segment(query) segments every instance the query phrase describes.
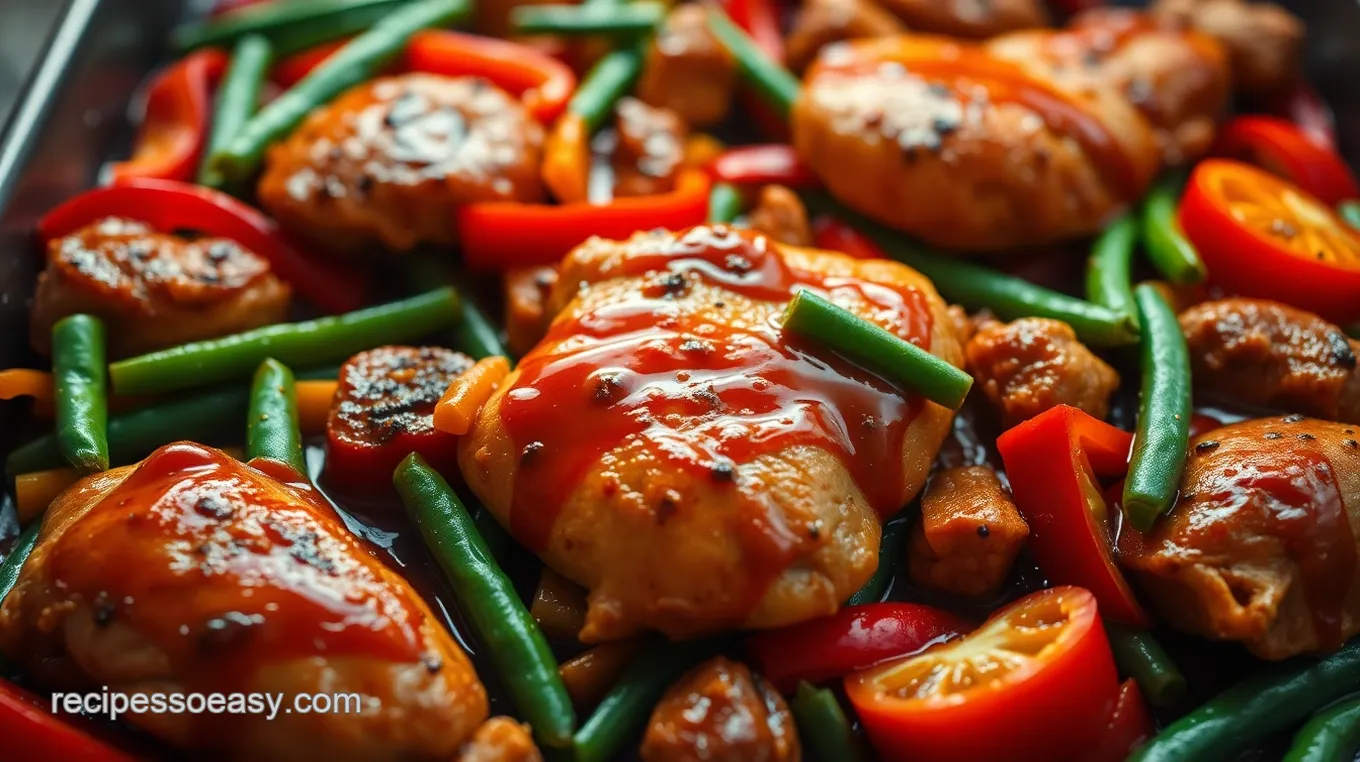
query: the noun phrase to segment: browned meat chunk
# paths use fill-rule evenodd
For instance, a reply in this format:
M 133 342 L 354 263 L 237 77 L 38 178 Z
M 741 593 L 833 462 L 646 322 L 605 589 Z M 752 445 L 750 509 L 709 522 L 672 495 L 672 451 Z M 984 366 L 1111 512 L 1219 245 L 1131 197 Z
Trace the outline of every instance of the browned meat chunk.
M 197 340 L 214 338 L 278 322 L 286 317 L 292 292 L 289 287 L 273 275 L 267 261 L 227 239 L 191 239 L 155 232 L 141 222 L 110 217 L 49 243 L 46 269 L 39 277 L 30 322 L 30 342 L 39 354 L 49 354 L 52 325 L 67 315 L 82 313 L 98 316 L 105 323 L 109 354 L 114 357 L 134 355 Z
M 786 63 L 794 70 L 801 71 L 807 67 L 825 45 L 839 41 L 887 36 L 907 32 L 906 26 L 875 0 L 804 0 L 798 12 L 786 41 Z
M 495 717 L 486 721 L 476 730 L 471 739 L 460 747 L 453 762 L 542 762 L 542 757 L 532 738 L 529 727 L 521 724 L 508 717 Z
M 638 97 L 650 105 L 671 110 L 688 125 L 695 128 L 711 126 L 720 122 L 727 116 L 735 87 L 735 66 L 730 56 L 708 30 L 703 6 L 699 4 L 682 4 L 672 11 L 648 48 L 644 68 L 637 87 Z
M 1042 0 L 883 0 L 884 5 L 914 31 L 971 39 L 982 39 L 1007 32 L 1048 26 L 1049 20 Z
M 909 568 L 912 579 L 919 585 L 952 594 L 977 597 L 995 593 L 1003 584 L 1016 557 L 1029 534 L 1028 527 L 992 469 L 984 465 L 948 469 L 933 475 L 921 501 L 921 518 L 912 531 L 909 542 Z
M 751 228 L 761 231 L 778 242 L 799 246 L 813 246 L 813 236 L 804 205 L 796 193 L 788 188 L 780 185 L 766 185 L 761 190 L 757 204 L 748 217 Z
M 614 193 L 615 197 L 642 196 L 668 192 L 674 188 L 677 174 L 684 160 L 687 131 L 686 124 L 671 110 L 653 107 L 635 98 L 624 97 L 614 110 L 617 141 L 612 157 L 615 178 Z
M 447 244 L 455 242 L 454 209 L 469 202 L 505 200 L 532 202 L 542 199 L 539 168 L 543 131 L 515 97 L 479 78 L 451 78 L 423 73 L 376 79 L 353 88 L 311 115 L 288 139 L 270 148 L 258 191 L 261 203 L 286 227 L 336 251 L 354 252 L 377 245 L 401 252 L 422 242 Z
M 556 267 L 529 267 L 508 271 L 505 276 L 505 293 L 506 327 L 508 347 L 514 354 L 521 356 L 528 352 L 543 337 L 553 316 L 546 311 L 546 303 L 558 279 Z
M 643 762 L 799 762 L 802 750 L 790 711 L 777 692 L 742 664 L 717 656 L 695 668 L 668 690 L 653 712 L 640 751 Z
M 999 410 L 1004 425 L 1010 427 L 1061 404 L 1072 405 L 1101 420 L 1107 415 L 1110 397 L 1119 384 L 1119 376 L 1111 367 L 1078 341 L 1071 327 L 1060 321 L 1042 318 L 1025 318 L 1005 324 L 994 321 L 981 325 L 966 347 L 967 366 L 977 385 Z
M 1180 501 L 1146 537 L 1126 527 L 1119 538 L 1120 557 L 1172 626 L 1212 638 L 1241 641 L 1261 658 L 1280 659 L 1300 654 L 1335 650 L 1360 630 L 1360 579 L 1357 575 L 1355 526 L 1360 519 L 1360 447 L 1355 426 L 1292 416 L 1247 421 L 1214 430 L 1191 439 L 1190 456 L 1180 487 Z
M 1160 18 L 1193 28 L 1216 39 L 1227 49 L 1230 59 L 1234 86 L 1242 91 L 1255 94 L 1267 94 L 1281 90 L 1294 82 L 1299 73 L 1305 30 L 1302 21 L 1280 5 L 1269 2 L 1247 2 L 1243 0 L 1159 0 L 1151 11 Z

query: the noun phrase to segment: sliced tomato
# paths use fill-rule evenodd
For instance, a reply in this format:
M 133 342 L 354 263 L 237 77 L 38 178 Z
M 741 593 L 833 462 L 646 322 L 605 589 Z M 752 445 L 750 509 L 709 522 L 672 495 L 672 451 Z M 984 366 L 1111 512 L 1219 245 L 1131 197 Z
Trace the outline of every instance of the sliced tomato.
M 1154 734 L 1155 730 L 1149 710 L 1136 681 L 1128 678 L 1120 687 L 1116 701 L 1103 732 L 1091 753 L 1083 758 L 1083 762 L 1125 762 L 1131 754 Z
M 1344 325 L 1360 319 L 1360 237 L 1328 205 L 1296 186 L 1258 168 L 1236 161 L 1215 159 L 1201 162 L 1191 176 L 1179 209 L 1179 223 L 1207 265 L 1212 284 L 1241 295 L 1278 300 L 1316 313 Z
M 963 762 L 967 760 L 1049 761 L 1077 759 L 1104 731 L 1118 691 L 1117 673 L 1093 594 L 1081 588 L 1059 587 L 1034 593 L 1003 609 L 966 638 L 933 648 L 922 654 L 847 676 L 844 688 L 882 758 L 918 762 Z
M 1318 142 L 1294 123 L 1273 117 L 1252 115 L 1238 117 L 1229 122 L 1220 133 L 1216 153 L 1255 164 L 1297 185 L 1330 206 L 1334 206 L 1343 200 L 1360 197 L 1356 177 L 1344 160 L 1332 149 Z

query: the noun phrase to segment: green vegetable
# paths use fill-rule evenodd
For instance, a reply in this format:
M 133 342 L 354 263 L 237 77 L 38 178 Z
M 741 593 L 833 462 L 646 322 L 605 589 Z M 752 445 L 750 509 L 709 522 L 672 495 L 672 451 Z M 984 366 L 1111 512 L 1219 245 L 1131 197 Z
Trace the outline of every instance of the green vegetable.
M 298 418 L 298 405 L 293 374 L 288 367 L 271 358 L 262 362 L 254 376 L 247 419 L 247 459 L 264 458 L 286 464 L 306 480 L 308 475 Z
M 575 718 L 571 702 L 559 675 L 557 662 L 544 636 L 517 595 L 511 581 L 497 565 L 464 506 L 442 477 L 413 453 L 397 468 L 393 479 L 409 515 L 449 581 L 462 610 L 489 655 L 521 717 L 531 725 L 540 741 L 547 746 L 561 748 L 571 744 Z
M 61 453 L 65 460 L 82 475 L 106 470 L 109 466 L 109 450 L 107 430 L 107 391 L 105 357 L 105 329 L 99 319 L 89 315 L 78 314 L 66 317 L 56 323 L 52 331 L 52 352 L 55 419 L 55 429 Z
M 229 181 L 243 181 L 253 174 L 270 144 L 285 137 L 314 109 L 325 104 L 349 88 L 370 79 L 389 61 L 403 51 L 410 37 L 422 29 L 446 25 L 467 15 L 470 9 L 469 0 L 420 0 L 401 6 L 345 45 L 292 88 L 260 110 L 211 161 L 211 167 Z
M 765 55 L 747 33 L 742 30 L 718 7 L 713 6 L 708 9 L 708 26 L 718 41 L 734 58 L 741 74 L 763 99 L 786 120 L 800 91 L 800 84 L 797 78 L 782 66 Z
M 839 762 L 863 762 L 866 756 L 845 714 L 833 693 L 825 688 L 815 688 L 803 680 L 798 686 L 790 705 L 797 730 L 805 748 L 813 752 L 816 759 Z
M 1224 762 L 1238 758 L 1240 752 L 1289 727 L 1320 708 L 1354 692 L 1360 684 L 1360 639 L 1355 639 L 1335 653 L 1321 660 L 1301 659 L 1288 664 L 1275 665 L 1225 691 L 1207 703 L 1173 723 L 1130 757 L 1129 762 Z
M 408 3 L 410 0 L 287 0 L 279 2 L 267 2 L 233 11 L 205 21 L 179 26 L 172 34 L 172 44 L 180 52 L 211 45 L 229 46 L 250 35 L 260 35 L 269 40 L 284 55 L 362 32 Z
M 1150 633 L 1108 622 L 1105 626 L 1115 660 L 1121 673 L 1136 680 L 1143 693 L 1153 705 L 1162 708 L 1175 707 L 1185 698 L 1187 688 L 1185 678 L 1160 644 Z
M 0 603 L 2 603 L 15 586 L 23 566 L 35 547 L 42 522 L 34 519 L 21 533 L 0 565 Z
M 709 204 L 709 221 L 716 223 L 733 223 L 743 210 L 743 199 L 739 190 L 733 185 L 726 183 L 715 183 L 711 190 Z
M 567 111 L 580 117 L 590 133 L 598 130 L 608 119 L 616 102 L 632 88 L 642 70 L 643 57 L 640 51 L 628 49 L 614 51 L 600 59 L 591 69 L 580 83 L 568 104 Z
M 1184 173 L 1174 173 L 1162 179 L 1150 192 L 1144 203 L 1142 213 L 1142 236 L 1148 256 L 1157 270 L 1173 284 L 1186 285 L 1201 282 L 1206 277 L 1207 271 L 1195 248 L 1182 233 L 1176 219 L 1178 202 L 1185 180 Z
M 965 398 L 973 382 L 972 377 L 948 362 L 806 289 L 796 293 L 784 312 L 782 329 L 816 340 L 855 363 L 879 371 L 888 380 L 905 389 L 918 392 L 928 399 L 956 411 Z
M 846 605 L 850 606 L 880 602 L 887 592 L 896 573 L 899 562 L 905 550 L 907 530 L 909 525 L 908 518 L 899 516 L 884 525 L 880 545 L 878 566 L 869 581 L 849 599 Z
M 219 88 L 214 108 L 212 130 L 197 181 L 202 185 L 219 188 L 225 183 L 223 177 L 211 168 L 212 157 L 231 141 L 257 110 L 263 85 L 268 76 L 273 54 L 272 46 L 268 39 L 257 34 L 251 34 L 240 38 L 233 52 L 230 65 Z
M 1282 762 L 1335 762 L 1339 760 L 1353 760 L 1360 749 L 1360 699 L 1353 699 L 1337 705 L 1316 715 L 1295 735 L 1293 744 Z
M 511 14 L 511 22 L 516 32 L 522 34 L 549 34 L 565 36 L 604 35 L 627 37 L 635 37 L 650 33 L 664 20 L 667 10 L 665 5 L 655 2 L 634 2 L 622 5 L 526 5 L 515 8 Z
M 1096 240 L 1088 264 L 1086 285 L 1088 301 L 1127 317 L 1137 325 L 1136 316 L 1137 311 L 1132 292 L 1131 280 L 1133 257 L 1137 241 L 1137 224 L 1133 216 L 1125 215 L 1114 222 Z
M 1193 412 L 1189 352 L 1177 317 L 1155 287 L 1144 283 L 1134 291 L 1143 330 L 1140 353 L 1142 374 L 1140 407 L 1133 452 L 1123 494 L 1123 509 L 1130 522 L 1142 532 L 1150 531 L 1158 517 L 1170 509 L 1177 494 L 1187 454 L 1190 421 Z
M 190 343 L 114 363 L 109 367 L 115 391 L 122 394 L 157 393 L 239 378 L 251 372 L 269 356 L 293 366 L 305 366 L 340 360 L 373 346 L 408 341 L 453 324 L 461 315 L 458 295 L 452 288 L 443 288 L 401 301 L 310 321 L 269 326 L 221 338 Z
M 1360 200 L 1347 200 L 1341 202 L 1337 208 L 1338 213 L 1347 224 L 1353 228 L 1360 230 Z

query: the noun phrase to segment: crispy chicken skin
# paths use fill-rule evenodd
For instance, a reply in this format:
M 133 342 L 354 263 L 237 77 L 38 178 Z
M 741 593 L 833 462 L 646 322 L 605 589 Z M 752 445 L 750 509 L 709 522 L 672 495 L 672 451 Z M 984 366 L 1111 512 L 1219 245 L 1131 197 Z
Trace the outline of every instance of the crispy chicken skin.
M 674 189 L 676 178 L 685 156 L 685 144 L 688 130 L 685 124 L 675 112 L 665 108 L 657 108 L 633 97 L 626 97 L 620 100 L 615 110 L 615 123 L 617 142 L 611 157 L 615 177 L 614 184 L 614 197 L 644 196 L 668 192 Z
M 1254 94 L 1269 94 L 1282 90 L 1295 82 L 1300 69 L 1305 30 L 1302 21 L 1280 5 L 1268 2 L 1247 2 L 1243 0 L 1158 0 L 1150 11 L 1157 17 L 1169 23 L 1193 28 L 1218 40 L 1228 50 L 1234 87 L 1244 92 Z
M 1357 574 L 1355 527 L 1360 520 L 1360 447 L 1355 426 L 1293 416 L 1248 421 L 1213 430 L 1193 439 L 1177 505 L 1146 537 L 1126 527 L 1119 539 L 1120 558 L 1163 617 L 1175 627 L 1212 638 L 1241 641 L 1258 657 L 1280 660 L 1297 654 L 1332 651 L 1360 630 L 1360 578 Z
M 904 24 L 875 0 L 803 0 L 786 40 L 786 64 L 795 71 L 804 71 L 824 46 L 836 42 L 865 38 L 873 38 L 901 34 L 908 31 Z
M 280 713 L 271 720 L 261 715 L 131 714 L 127 720 L 184 751 L 235 760 L 291 760 L 307 758 L 356 761 L 449 759 L 487 714 L 487 699 L 470 662 L 415 592 L 342 526 L 330 507 L 312 490 L 273 479 L 291 472 L 266 462 L 257 470 L 211 448 L 186 442 L 162 447 L 140 464 L 87 477 L 59 496 L 47 511 L 37 546 L 0 611 L 0 650 L 38 683 L 56 690 L 109 690 L 119 692 L 280 692 L 288 703 L 299 693 L 361 693 L 361 713 Z
M 452 762 L 544 762 L 542 757 L 532 738 L 529 728 L 508 717 L 495 717 L 486 721 L 476 730 L 471 739 L 460 747 Z
M 781 696 L 743 664 L 721 657 L 715 657 L 693 669 L 669 689 L 653 711 L 640 751 L 642 762 L 798 762 L 802 758 L 798 735 L 790 711 Z
M 453 209 L 468 202 L 505 200 L 535 202 L 543 196 L 538 170 L 544 131 L 516 99 L 484 80 L 472 77 L 450 78 L 424 73 L 379 78 L 352 88 L 329 105 L 316 110 L 288 139 L 271 147 L 258 188 L 260 201 L 285 227 L 335 251 L 353 252 L 377 245 L 403 252 L 422 242 L 449 244 L 456 240 Z
M 1039 63 L 1003 61 L 980 46 L 938 38 L 909 35 L 833 44 L 825 48 L 810 69 L 792 115 L 792 140 L 797 151 L 839 200 L 882 223 L 947 248 L 966 251 L 1003 250 L 1019 246 L 1045 244 L 1094 233 L 1113 212 L 1140 198 L 1160 165 L 1159 150 L 1150 125 L 1116 88 L 1064 81 Z
M 771 184 L 762 187 L 756 205 L 749 215 L 750 227 L 765 234 L 779 243 L 805 247 L 813 245 L 813 235 L 806 209 L 796 192 L 784 186 Z
M 527 355 L 481 411 L 473 429 L 459 444 L 464 479 L 500 521 L 555 569 L 591 590 L 583 641 L 599 642 L 654 628 L 677 638 L 740 626 L 773 627 L 834 612 L 874 571 L 882 516 L 897 510 L 918 492 L 952 419 L 945 408 L 894 391 L 881 381 L 780 334 L 777 320 L 795 287 L 820 287 L 837 303 L 960 366 L 962 355 L 942 301 L 926 278 L 898 263 L 779 245 L 756 233 L 716 225 L 687 231 L 639 233 L 626 242 L 590 240 L 567 257 L 548 309 L 557 317 L 543 342 Z
M 1313 314 L 1272 301 L 1234 298 L 1200 303 L 1181 313 L 1179 319 L 1189 347 L 1192 363 L 1192 377 L 1198 390 L 1228 402 L 1271 408 L 1350 423 L 1360 423 L 1360 370 L 1356 370 L 1360 343 L 1348 338 L 1340 328 Z
M 708 29 L 703 6 L 699 4 L 682 4 L 672 10 L 647 49 L 644 68 L 637 86 L 638 97 L 649 105 L 674 111 L 688 126 L 695 128 L 707 127 L 721 122 L 728 114 L 736 82 L 734 61 Z
M 1059 405 L 1071 405 L 1101 420 L 1108 414 L 1110 397 L 1120 384 L 1117 372 L 1083 345 L 1067 323 L 1044 318 L 1025 318 L 1004 324 L 996 321 L 983 322 L 966 345 L 967 366 L 977 385 L 998 410 L 1004 426 L 1010 427 Z
M 155 232 L 141 222 L 109 217 L 48 244 L 46 269 L 39 277 L 30 320 L 30 343 L 39 354 L 49 354 L 52 326 L 63 317 L 80 312 L 95 315 L 105 323 L 109 354 L 114 357 L 134 355 L 183 343 L 235 333 L 282 321 L 287 314 L 292 290 L 272 274 L 267 261 L 230 240 L 204 238 L 191 241 L 179 236 Z
M 921 519 L 914 525 L 909 541 L 909 569 L 912 579 L 921 586 L 957 595 L 977 597 L 995 593 L 1004 582 L 1016 557 L 1028 536 L 1029 528 L 993 470 L 986 465 L 945 469 L 933 475 L 921 501 Z
M 966 39 L 983 39 L 1007 32 L 1049 26 L 1049 17 L 1041 0 L 882 0 L 884 6 L 914 31 Z

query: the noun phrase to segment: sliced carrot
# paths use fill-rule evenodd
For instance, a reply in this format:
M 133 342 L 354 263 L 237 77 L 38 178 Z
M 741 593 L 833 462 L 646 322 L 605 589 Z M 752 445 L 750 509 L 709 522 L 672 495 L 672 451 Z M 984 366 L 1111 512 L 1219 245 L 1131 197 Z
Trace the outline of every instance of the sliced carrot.
M 586 711 L 597 705 L 614 685 L 624 670 L 633 660 L 644 641 L 638 637 L 608 642 L 596 646 L 559 666 L 559 672 L 567 692 L 578 711 Z
M 40 414 L 45 410 L 50 412 L 45 417 L 50 417 L 53 397 L 53 384 L 51 374 L 46 372 L 32 369 L 15 368 L 0 370 L 0 399 L 11 400 L 29 396 L 34 399 L 36 411 Z
M 80 478 L 78 473 L 72 468 L 60 468 L 18 475 L 15 479 L 15 492 L 17 515 L 20 524 L 25 525 L 41 516 L 56 497 Z
M 300 429 L 304 435 L 320 434 L 325 431 L 331 406 L 338 384 L 337 380 L 307 380 L 296 382 L 295 387 L 297 397 Z
M 543 181 L 559 203 L 587 202 L 590 165 L 590 133 L 588 125 L 580 115 L 569 112 L 560 117 L 546 139 L 540 173 Z
M 495 391 L 499 384 L 509 373 L 509 361 L 503 356 L 494 356 L 482 359 L 452 382 L 435 409 L 433 417 L 434 426 L 437 430 L 454 435 L 464 435 L 469 431 L 478 412 Z

